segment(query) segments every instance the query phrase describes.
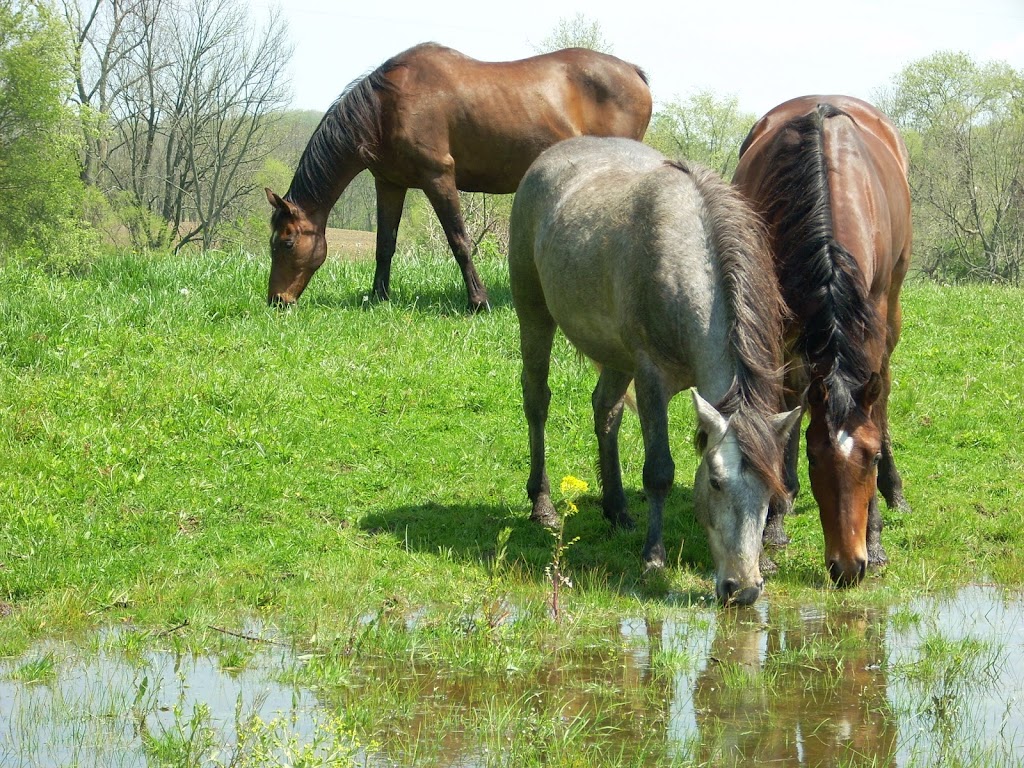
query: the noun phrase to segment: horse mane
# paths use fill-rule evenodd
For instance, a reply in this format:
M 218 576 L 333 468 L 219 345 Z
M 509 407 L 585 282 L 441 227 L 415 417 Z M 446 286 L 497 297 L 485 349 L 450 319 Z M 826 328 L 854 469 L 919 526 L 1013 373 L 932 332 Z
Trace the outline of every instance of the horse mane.
M 845 422 L 856 405 L 855 395 L 873 372 L 862 341 L 874 335 L 882 320 L 869 298 L 867 285 L 854 256 L 837 241 L 834 233 L 828 165 L 824 152 L 824 120 L 838 116 L 853 117 L 831 105 L 820 103 L 816 109 L 790 122 L 774 141 L 775 161 L 761 183 L 760 199 L 768 201 L 766 217 L 773 227 L 783 298 L 802 324 L 796 347 L 811 369 L 812 378 L 821 378 L 828 392 L 827 420 L 834 429 Z
M 285 198 L 291 201 L 312 201 L 318 204 L 331 204 L 333 200 L 327 200 L 341 166 L 356 155 L 365 164 L 374 160 L 382 136 L 381 107 L 378 93 L 394 89 L 386 75 L 401 64 L 401 53 L 385 62 L 370 73 L 351 82 L 327 110 L 313 133 L 302 154 Z
M 782 375 L 783 361 L 782 328 L 786 310 L 775 274 L 764 224 L 738 192 L 711 170 L 695 164 L 670 161 L 671 165 L 688 174 L 696 186 L 708 215 L 703 217 L 718 264 L 718 269 L 725 291 L 730 320 L 729 341 L 736 370 L 732 386 L 715 408 L 729 417 L 746 461 L 776 494 L 784 491 L 780 473 L 781 451 L 776 434 L 769 417 L 777 412 L 782 403 Z M 698 430 L 696 445 L 700 451 L 706 447 L 707 435 Z

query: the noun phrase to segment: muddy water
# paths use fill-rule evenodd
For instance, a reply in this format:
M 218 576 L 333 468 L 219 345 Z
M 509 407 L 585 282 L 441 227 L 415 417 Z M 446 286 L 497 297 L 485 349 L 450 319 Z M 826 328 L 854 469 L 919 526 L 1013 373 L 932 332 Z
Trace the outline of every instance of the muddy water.
M 239 672 L 224 668 L 224 659 L 181 657 L 167 651 L 116 652 L 110 649 L 93 653 L 53 645 L 34 650 L 27 658 L 0 663 L 0 766 L 65 765 L 143 766 L 157 763 L 146 737 L 183 731 L 200 707 L 218 733 L 224 765 L 235 737 L 236 713 L 286 721 L 289 734 L 309 742 L 332 714 L 351 712 L 377 744 L 359 760 L 371 766 L 409 765 L 478 766 L 503 764 L 501 755 L 535 755 L 570 737 L 576 750 L 592 749 L 648 764 L 843 766 L 1024 765 L 1024 597 L 973 586 L 952 597 L 924 598 L 896 608 L 850 610 L 827 600 L 815 607 L 782 606 L 766 601 L 743 611 L 685 610 L 663 622 L 624 616 L 600 647 L 563 653 L 551 665 L 532 674 L 480 679 L 410 664 L 365 666 L 346 676 L 345 684 L 312 692 L 276 682 L 301 661 L 280 649 L 262 649 Z M 26 664 L 47 654 L 57 661 L 50 675 L 33 684 L 22 681 Z M 384 703 L 369 726 L 365 716 L 377 696 Z

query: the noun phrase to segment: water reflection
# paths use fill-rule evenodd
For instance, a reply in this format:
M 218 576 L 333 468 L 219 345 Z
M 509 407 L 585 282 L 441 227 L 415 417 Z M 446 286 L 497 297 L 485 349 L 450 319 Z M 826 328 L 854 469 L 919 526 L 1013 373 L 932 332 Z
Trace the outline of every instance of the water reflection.
M 51 652 L 58 661 L 48 681 L 34 686 L 17 677 L 29 659 L 0 662 L 0 766 L 79 764 L 135 766 L 151 763 L 142 735 L 171 731 L 201 706 L 226 745 L 236 739 L 237 708 L 268 718 L 284 712 L 291 731 L 308 740 L 325 720 L 337 717 L 356 725 L 360 742 L 375 744 L 359 761 L 368 766 L 496 766 L 546 764 L 712 765 L 847 766 L 1014 766 L 1024 764 L 1024 605 L 1019 595 L 972 587 L 953 597 L 922 598 L 894 608 L 849 608 L 832 592 L 811 608 L 765 602 L 741 611 L 685 608 L 660 619 L 624 617 L 595 643 L 550 650 L 539 667 L 486 674 L 384 654 L 349 657 L 333 669 L 331 658 L 303 660 L 284 652 L 252 651 L 238 672 L 216 659 L 145 650 L 129 654 L 44 646 L 32 652 L 33 659 Z M 460 644 L 476 644 L 473 657 L 514 658 L 514 633 L 488 635 L 471 616 Z M 391 622 L 393 633 L 438 631 L 428 611 Z M 312 665 L 302 677 L 317 684 L 317 691 L 273 682 L 306 664 Z
M 897 738 L 897 723 L 888 702 L 885 669 L 886 612 L 873 609 L 824 613 L 770 609 L 767 621 L 749 612 L 725 613 L 719 618 L 705 668 L 694 683 L 693 704 L 699 736 L 699 759 L 714 765 L 747 765 L 760 761 L 780 766 L 893 765 Z

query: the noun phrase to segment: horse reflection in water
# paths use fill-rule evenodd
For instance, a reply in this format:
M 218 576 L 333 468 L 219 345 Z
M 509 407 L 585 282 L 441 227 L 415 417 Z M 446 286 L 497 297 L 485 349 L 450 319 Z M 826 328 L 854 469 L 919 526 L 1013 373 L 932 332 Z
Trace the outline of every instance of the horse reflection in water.
M 520 183 L 511 214 L 509 257 L 510 284 L 520 327 L 524 408 L 529 430 L 531 469 L 527 487 L 535 519 L 550 525 L 557 521 L 545 466 L 545 426 L 551 394 L 547 379 L 556 327 L 602 370 L 592 398 L 605 516 L 613 525 L 632 527 L 622 483 L 617 440 L 625 395 L 632 380 L 644 442 L 643 486 L 648 500 L 648 530 L 643 555 L 647 568 L 665 566 L 661 513 L 675 474 L 669 447 L 667 404 L 680 391 L 693 386 L 698 423 L 696 442 L 701 458 L 694 480 L 694 512 L 706 531 L 716 571 L 716 594 L 723 603 L 752 604 L 764 586 L 758 563 L 769 497 L 782 491 L 782 441 L 799 419 L 800 409 L 777 414 L 782 401 L 782 302 L 760 223 L 736 191 L 707 169 L 671 162 L 646 145 L 623 139 L 583 137 L 560 143 L 542 154 Z
M 705 671 L 697 678 L 692 701 L 699 732 L 700 765 L 733 766 L 764 764 L 783 766 L 894 766 L 898 724 L 887 700 L 887 683 L 884 672 L 886 611 L 868 610 L 798 619 L 793 622 L 775 617 L 768 628 L 753 610 L 720 615 Z

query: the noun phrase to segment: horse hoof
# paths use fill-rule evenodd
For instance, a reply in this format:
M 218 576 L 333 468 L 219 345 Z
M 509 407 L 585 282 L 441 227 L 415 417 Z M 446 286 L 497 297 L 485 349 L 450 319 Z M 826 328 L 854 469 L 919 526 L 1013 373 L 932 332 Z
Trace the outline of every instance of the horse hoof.
M 484 299 L 483 301 L 472 301 L 469 305 L 469 310 L 470 314 L 491 313 L 491 306 L 488 300 Z
M 901 495 L 893 499 L 893 503 L 888 504 L 889 508 L 901 513 L 911 513 L 911 507 L 904 497 Z
M 549 528 L 557 528 L 560 524 L 560 517 L 552 504 L 548 502 L 535 505 L 531 514 L 531 520 Z
M 659 571 L 665 568 L 666 560 L 666 553 L 663 545 L 659 545 L 651 549 L 650 553 L 645 553 L 644 558 L 644 568 L 645 572 L 654 571 Z
M 779 549 L 786 547 L 792 541 L 785 532 L 782 525 L 774 525 L 770 523 L 764 530 L 762 541 L 764 546 Z
M 890 562 L 883 547 L 880 544 L 875 547 L 869 547 L 868 552 L 868 565 L 873 568 L 885 567 Z
M 612 511 L 604 510 L 605 517 L 613 527 L 626 531 L 630 531 L 635 529 L 635 521 L 629 513 L 623 510 L 619 511 Z
M 778 572 L 779 568 L 776 562 L 762 552 L 759 562 L 759 569 L 763 577 L 775 576 Z

